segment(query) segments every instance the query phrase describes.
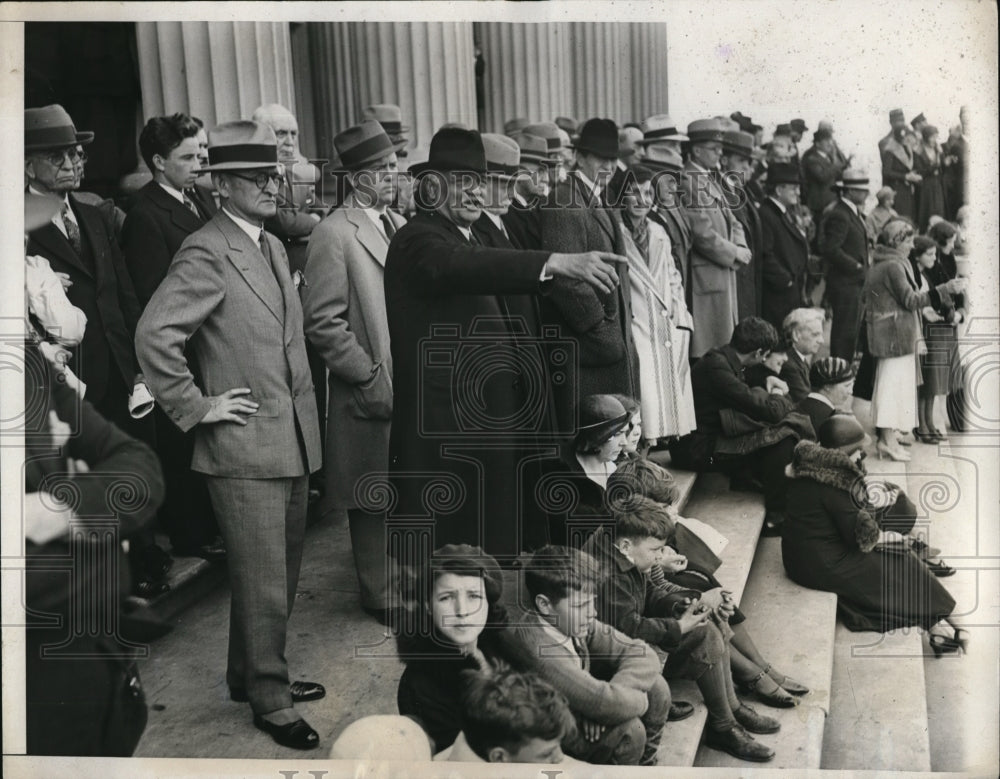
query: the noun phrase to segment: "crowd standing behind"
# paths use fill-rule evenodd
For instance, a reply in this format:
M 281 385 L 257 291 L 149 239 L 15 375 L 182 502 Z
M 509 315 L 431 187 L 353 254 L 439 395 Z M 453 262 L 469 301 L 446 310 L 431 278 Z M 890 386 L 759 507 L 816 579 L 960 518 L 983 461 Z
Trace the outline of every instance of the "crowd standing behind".
M 399 684 L 397 737 L 421 753 L 451 760 L 655 764 L 663 729 L 691 714 L 691 703 L 671 700 L 669 678 L 695 679 L 709 709 L 708 746 L 754 762 L 773 759 L 774 749 L 748 735 L 774 733 L 779 724 L 738 699 L 733 680 L 771 706 L 794 706 L 808 688 L 771 668 L 750 640 L 737 605 L 711 574 L 686 561 L 668 472 L 644 467 L 651 450 L 680 468 L 728 473 L 731 489 L 764 492 L 767 535 L 782 535 L 787 575 L 804 585 L 838 592 L 843 620 L 855 629 L 921 626 L 936 654 L 964 651 L 969 641 L 938 578 L 955 572 L 913 535 L 913 504 L 890 484 L 883 504 L 854 493 L 866 437 L 851 411 L 852 396 L 872 400 L 878 455 L 907 461 L 906 446 L 946 439 L 935 425 L 935 399 L 946 395 L 951 429 L 963 429 L 963 374 L 956 330 L 967 315 L 964 225 L 968 110 L 941 145 L 937 128 L 896 108 L 879 147 L 883 185 L 869 211 L 870 179 L 837 144 L 832 124 L 822 121 L 801 153 L 809 128 L 801 118 L 778 125 L 765 145 L 762 127 L 740 112 L 678 125 L 665 113 L 620 126 L 610 118 L 510 119 L 498 135 L 446 124 L 431 138 L 428 160 L 407 164 L 408 130 L 398 106 L 377 103 L 334 138 L 330 167 L 301 155 L 296 117 L 277 104 L 213 128 L 181 113 L 148 119 L 138 141 L 150 178 L 130 199 L 128 211 L 80 191 L 90 134 L 58 104 L 25 110 L 26 353 L 44 364 L 28 389 L 44 401 L 38 424 L 42 445 L 59 450 L 69 423 L 82 428 L 65 479 L 130 460 L 147 489 L 128 523 L 131 593 L 148 598 L 164 593 L 173 554 L 227 560 L 232 595 L 226 679 L 232 701 L 250 704 L 253 724 L 290 749 L 313 749 L 321 740 L 293 705 L 326 696 L 319 682 L 291 681 L 285 638 L 302 562 L 308 504 L 346 511 L 363 610 L 395 630 L 405 668 Z M 131 754 L 146 710 L 133 666 L 108 675 L 51 676 L 44 661 L 28 663 L 28 744 L 38 754 Z M 69 539 L 69 523 L 97 508 L 60 502 L 41 472 L 27 470 L 29 556 Z M 504 568 L 522 567 L 530 601 L 512 622 L 502 604 Z M 133 617 L 122 630 L 147 639 L 168 628 Z M 389 536 L 427 516 L 430 540 Z M 61 704 L 98 698 L 92 687 L 115 688 L 93 711 Z M 891 569 L 895 590 L 879 594 L 879 571 Z M 29 647 L 41 645 L 53 630 L 31 626 Z M 154 530 L 169 537 L 170 553 L 156 545 Z M 437 550 L 425 559 L 406 556 L 418 547 Z M 332 753 L 353 757 L 345 740 Z

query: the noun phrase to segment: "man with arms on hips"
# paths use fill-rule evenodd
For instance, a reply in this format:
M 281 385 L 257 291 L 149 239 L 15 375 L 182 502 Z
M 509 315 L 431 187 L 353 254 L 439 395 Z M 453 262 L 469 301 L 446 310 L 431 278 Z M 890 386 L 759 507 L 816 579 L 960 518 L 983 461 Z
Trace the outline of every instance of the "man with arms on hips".
M 284 181 L 273 130 L 254 122 L 238 121 L 221 125 L 209 133 L 209 167 L 223 206 L 210 222 L 187 239 L 146 308 L 137 330 L 138 356 L 166 414 L 184 431 L 197 427 L 192 468 L 206 475 L 211 501 L 227 547 L 232 594 L 227 679 L 232 700 L 251 702 L 254 725 L 288 748 L 309 749 L 318 746 L 319 737 L 293 707 L 293 702 L 319 699 L 326 693 L 320 684 L 290 680 L 285 658 L 287 623 L 295 599 L 306 520 L 308 474 L 321 466 L 321 446 L 313 388 L 306 356 L 301 309 L 281 242 L 263 230 L 263 222 L 276 213 L 278 190 Z

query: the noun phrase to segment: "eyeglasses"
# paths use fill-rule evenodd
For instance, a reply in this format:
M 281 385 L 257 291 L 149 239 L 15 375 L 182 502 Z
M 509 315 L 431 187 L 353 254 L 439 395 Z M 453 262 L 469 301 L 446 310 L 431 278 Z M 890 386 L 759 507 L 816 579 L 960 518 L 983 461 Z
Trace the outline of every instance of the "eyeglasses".
M 272 172 L 263 172 L 250 176 L 230 172 L 230 175 L 243 180 L 253 182 L 260 190 L 264 191 L 269 183 L 275 184 L 279 189 L 285 181 L 285 175 L 283 170 L 279 170 Z
M 82 150 L 74 148 L 69 148 L 41 155 L 49 164 L 56 168 L 61 167 L 65 159 L 68 159 L 71 164 L 78 162 L 86 162 L 87 158 L 87 154 Z

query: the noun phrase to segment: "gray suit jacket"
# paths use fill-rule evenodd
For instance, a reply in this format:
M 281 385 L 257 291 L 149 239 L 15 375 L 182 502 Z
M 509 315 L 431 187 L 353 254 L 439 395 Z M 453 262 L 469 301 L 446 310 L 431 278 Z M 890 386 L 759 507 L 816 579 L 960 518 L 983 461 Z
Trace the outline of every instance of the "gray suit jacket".
M 388 242 L 382 231 L 357 204 L 352 194 L 316 227 L 309 240 L 305 270 L 306 285 L 300 287 L 306 335 L 329 369 L 329 389 L 326 458 L 326 479 L 331 500 L 336 508 L 356 508 L 355 489 L 358 480 L 369 473 L 385 473 L 388 467 L 389 434 L 393 401 L 392 367 L 383 278 Z M 405 224 L 403 216 L 387 211 L 397 229 Z
M 170 419 L 185 432 L 198 424 L 210 408 L 209 398 L 236 387 L 249 387 L 259 408 L 245 426 L 225 422 L 197 427 L 192 469 L 206 474 L 246 478 L 298 477 L 321 467 L 321 452 L 315 396 L 305 350 L 301 307 L 289 274 L 286 255 L 280 241 L 270 234 L 264 233 L 273 259 L 274 271 L 255 243 L 221 210 L 206 225 L 185 240 L 139 322 L 136 338 L 138 357 L 152 391 Z M 184 356 L 186 346 L 195 364 L 194 372 Z

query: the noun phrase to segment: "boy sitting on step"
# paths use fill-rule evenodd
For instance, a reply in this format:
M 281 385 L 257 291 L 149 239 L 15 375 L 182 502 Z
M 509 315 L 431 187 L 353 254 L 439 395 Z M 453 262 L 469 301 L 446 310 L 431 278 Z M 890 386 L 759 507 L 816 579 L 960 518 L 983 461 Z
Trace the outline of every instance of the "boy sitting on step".
M 708 727 L 704 744 L 744 760 L 766 762 L 774 757 L 774 751 L 747 733 L 774 733 L 781 727 L 776 720 L 759 714 L 736 697 L 730 670 L 729 641 L 733 633 L 727 622 L 736 607 L 725 591 L 718 589 L 703 593 L 674 587 L 669 591 L 656 587 L 648 576 L 650 569 L 660 562 L 673 528 L 669 515 L 661 505 L 639 495 L 611 504 L 614 527 L 598 529 L 584 546 L 611 575 L 597 587 L 598 614 L 627 635 L 641 639 L 666 652 L 668 656 L 663 672 L 667 678 L 685 678 L 694 680 L 702 693 L 708 712 Z
M 659 658 L 648 646 L 596 620 L 595 593 L 600 573 L 593 558 L 577 549 L 548 545 L 536 551 L 525 566 L 523 580 L 530 604 L 498 637 L 505 657 L 518 668 L 537 674 L 564 695 L 576 720 L 577 731 L 563 740 L 563 751 L 574 757 L 592 763 L 635 765 L 655 765 L 659 739 L 670 709 L 670 691 L 660 672 Z
M 471 672 L 462 696 L 463 726 L 453 745 L 435 756 L 434 761 L 511 763 L 582 764 L 562 753 L 561 742 L 575 733 L 576 724 L 565 698 L 549 684 L 533 674 L 506 670 L 492 675 Z

